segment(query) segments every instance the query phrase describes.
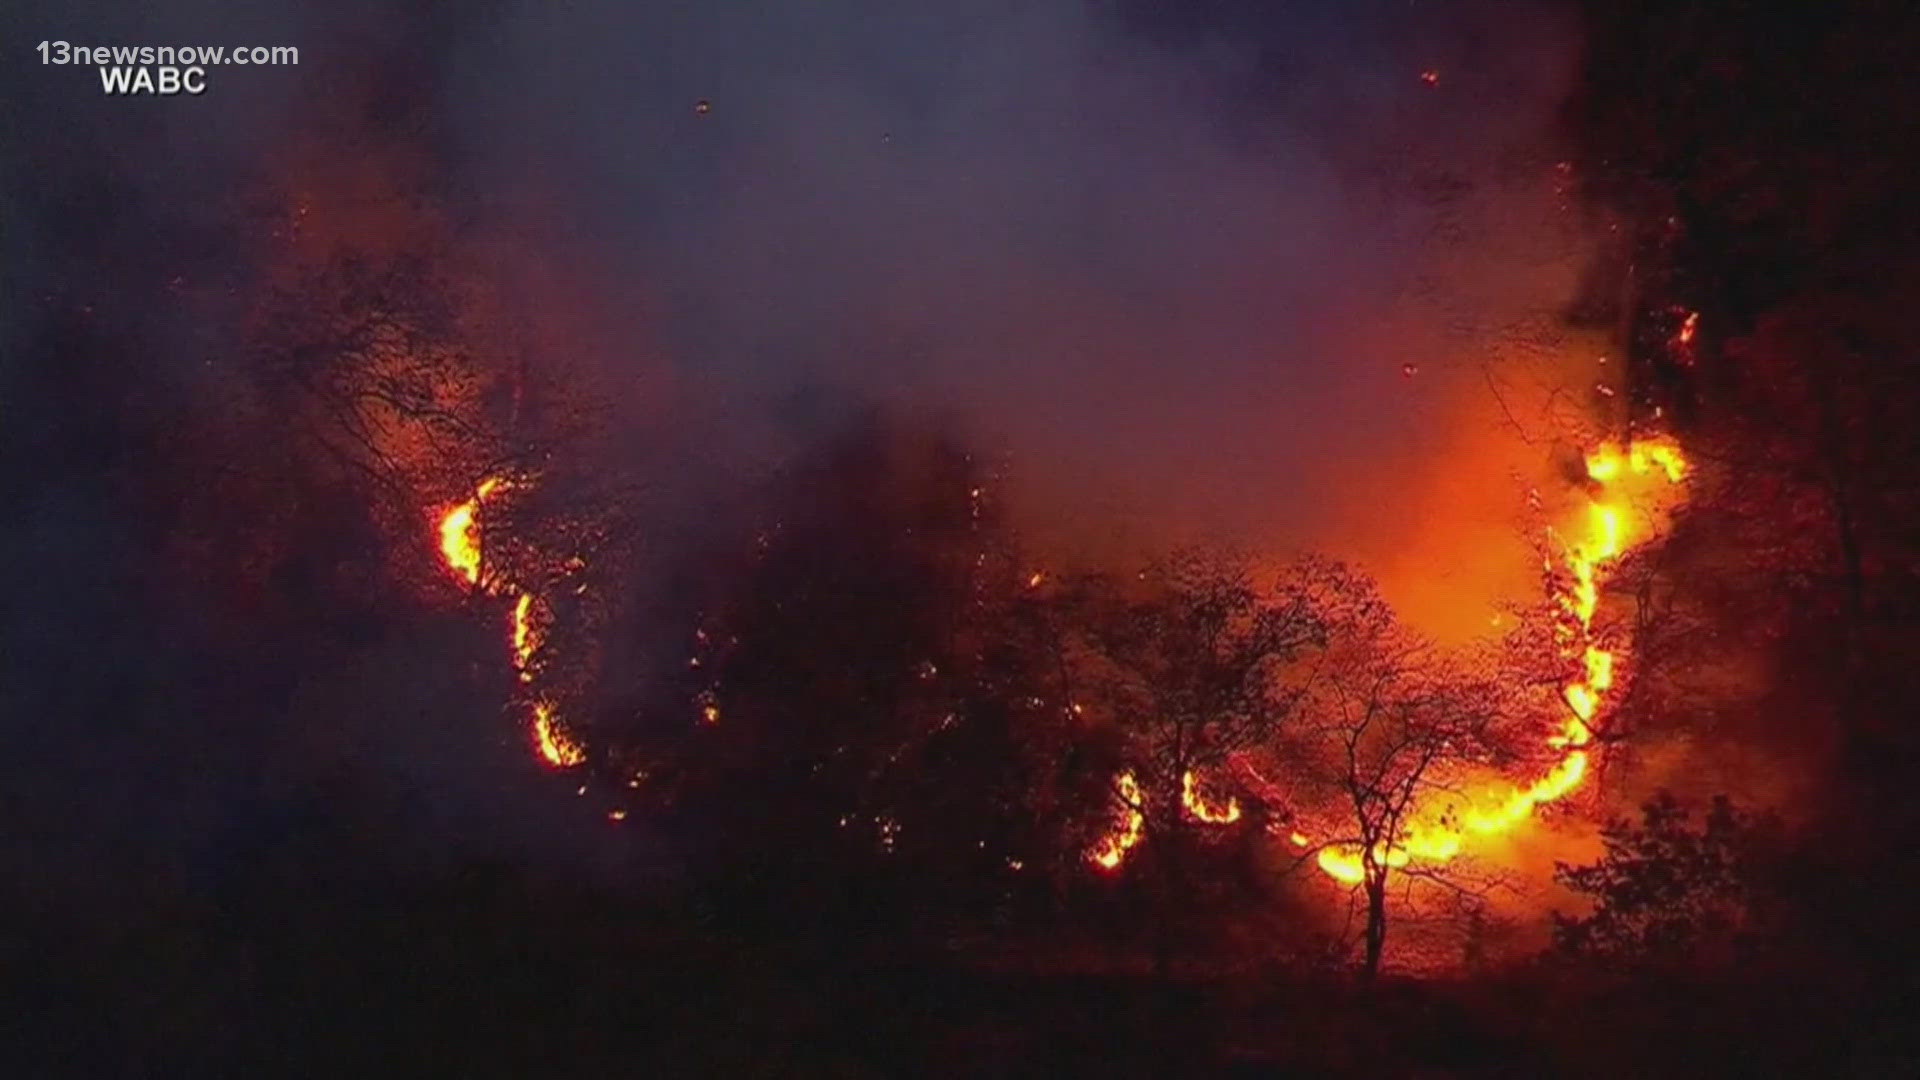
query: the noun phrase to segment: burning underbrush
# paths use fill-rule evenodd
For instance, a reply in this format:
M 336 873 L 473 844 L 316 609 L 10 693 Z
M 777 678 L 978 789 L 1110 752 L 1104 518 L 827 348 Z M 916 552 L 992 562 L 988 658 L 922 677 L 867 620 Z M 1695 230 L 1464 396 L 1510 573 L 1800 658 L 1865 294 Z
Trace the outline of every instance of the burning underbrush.
M 611 604 L 596 591 L 618 587 L 622 574 L 587 571 L 619 560 L 592 508 L 537 509 L 542 477 L 506 469 L 478 478 L 466 496 L 433 512 L 417 541 L 435 548 L 446 578 L 498 626 L 500 663 L 510 670 L 525 743 L 541 764 L 601 790 L 609 822 L 689 831 L 687 840 L 757 861 L 770 856 L 752 838 L 784 831 L 786 874 L 832 853 L 826 865 L 874 863 L 900 882 L 920 874 L 980 874 L 973 890 L 1011 898 L 1040 883 L 1108 875 L 1179 880 L 1223 850 L 1253 851 L 1280 880 L 1307 865 L 1358 906 L 1333 901 L 1322 927 L 1359 920 L 1371 967 L 1381 963 L 1390 896 L 1426 948 L 1467 924 L 1506 923 L 1538 903 L 1512 842 L 1540 830 L 1539 816 L 1593 785 L 1617 702 L 1632 686 L 1632 623 L 1603 602 L 1609 578 L 1640 547 L 1656 542 L 1684 492 L 1688 463 L 1676 442 L 1660 436 L 1592 448 L 1567 513 L 1541 530 L 1543 599 L 1517 628 L 1475 650 L 1440 650 L 1400 627 L 1365 577 L 1335 563 L 1306 562 L 1262 586 L 1231 561 L 1192 552 L 1127 579 L 1041 567 L 1024 555 L 996 499 L 997 485 L 963 450 L 882 426 L 850 434 L 781 480 L 805 494 L 743 537 L 731 579 L 690 600 L 685 664 L 611 699 L 597 685 Z M 1412 950 L 1402 965 L 1446 967 Z
M 1203 908 L 1298 910 L 1296 938 L 1355 943 L 1368 968 L 1446 963 L 1387 956 L 1388 922 L 1435 927 L 1406 939 L 1466 962 L 1459 926 L 1541 921 L 1552 858 L 1590 840 L 1605 765 L 1638 671 L 1633 604 L 1610 589 L 1683 511 L 1693 469 L 1678 439 L 1657 432 L 1588 442 L 1563 486 L 1522 490 L 1541 589 L 1487 640 L 1442 647 L 1405 625 L 1363 570 L 1320 558 L 1267 567 L 1205 550 L 1179 551 L 1120 572 L 1026 544 L 1010 508 L 1008 468 L 910 413 L 858 413 L 801 438 L 734 511 L 678 538 L 580 400 L 592 394 L 522 360 L 526 346 L 468 313 L 487 291 L 455 288 L 420 259 L 341 258 L 321 247 L 267 304 L 271 358 L 330 357 L 285 386 L 298 439 L 335 467 L 335 484 L 363 489 L 396 564 L 424 602 L 461 609 L 489 631 L 515 740 L 596 828 L 660 833 L 712 878 L 829 903 L 836 878 L 874 879 L 873 901 L 832 900 L 845 918 L 954 920 L 961 937 L 1016 910 L 1053 918 L 1111 892 L 1150 953 L 1182 894 L 1213 896 Z M 1205 885 L 1225 874 L 1247 888 Z

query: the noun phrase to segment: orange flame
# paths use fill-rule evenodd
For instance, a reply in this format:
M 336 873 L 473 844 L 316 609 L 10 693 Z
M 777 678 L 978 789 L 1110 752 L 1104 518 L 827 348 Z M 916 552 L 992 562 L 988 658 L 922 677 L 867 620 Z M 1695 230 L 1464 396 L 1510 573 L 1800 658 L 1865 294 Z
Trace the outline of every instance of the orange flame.
M 450 508 L 441 518 L 438 524 L 441 551 L 447 566 L 470 584 L 479 584 L 482 558 L 480 539 L 476 530 L 478 513 L 481 505 L 504 482 L 498 476 L 481 481 L 472 497 Z
M 477 538 L 474 534 L 474 520 L 477 509 L 477 500 L 469 500 L 449 510 L 441 520 L 439 526 L 441 551 L 448 566 L 470 584 L 477 584 L 480 572 L 480 551 Z
M 1134 774 L 1128 771 L 1120 774 L 1116 781 L 1117 789 L 1117 800 L 1121 805 L 1120 819 L 1114 830 L 1102 839 L 1089 855 L 1092 862 L 1109 871 L 1117 869 L 1128 853 L 1141 839 L 1144 829 L 1143 795 Z
M 552 706 L 541 701 L 533 706 L 533 731 L 537 752 L 547 764 L 556 768 L 564 768 L 579 765 L 585 761 L 585 752 L 579 745 L 554 725 Z
M 515 667 L 522 682 L 531 682 L 533 677 L 532 658 L 539 645 L 537 632 L 532 623 L 532 609 L 534 598 L 531 593 L 522 592 L 518 596 L 512 613 L 511 644 Z
M 1210 803 L 1199 793 L 1195 776 L 1191 770 L 1182 776 L 1182 803 L 1185 810 L 1196 820 L 1211 824 L 1227 824 L 1240 820 L 1242 810 L 1237 800 L 1230 796 L 1223 805 Z
M 447 509 L 437 522 L 440 552 L 449 569 L 470 585 L 482 586 L 490 596 L 508 591 L 509 583 L 484 574 L 482 545 L 478 530 L 480 509 L 494 493 L 508 486 L 506 479 L 496 476 L 481 481 L 470 498 Z M 547 617 L 543 603 L 531 591 L 515 590 L 508 635 L 509 656 L 520 683 L 531 684 L 535 679 L 534 659 L 541 645 L 541 619 Z M 534 746 L 541 760 L 558 769 L 583 764 L 586 751 L 559 726 L 552 702 L 543 700 L 532 703 L 532 731 Z
M 1586 473 L 1597 489 L 1588 504 L 1586 536 L 1565 546 L 1563 557 L 1572 581 L 1555 599 L 1572 621 L 1563 637 L 1580 650 L 1582 674 L 1563 687 L 1562 696 L 1572 713 L 1547 745 L 1566 751 L 1560 761 L 1530 786 L 1513 790 L 1492 807 L 1469 807 L 1459 816 L 1466 833 L 1488 836 L 1507 832 L 1529 818 L 1536 807 L 1561 799 L 1578 788 L 1589 772 L 1592 725 L 1615 681 L 1616 654 L 1594 640 L 1592 621 L 1598 606 L 1600 585 L 1618 560 L 1639 541 L 1630 536 L 1628 510 L 1615 486 L 1628 477 L 1648 477 L 1657 471 L 1671 486 L 1684 480 L 1689 464 L 1676 441 L 1663 436 L 1626 447 L 1607 443 L 1586 458 Z M 1447 823 L 1455 817 L 1451 806 L 1442 814 L 1415 815 L 1418 822 L 1392 843 L 1381 842 L 1365 853 L 1355 845 L 1334 845 L 1320 851 L 1316 863 L 1329 876 L 1348 885 L 1363 881 L 1368 866 L 1397 868 L 1415 858 L 1443 862 L 1456 856 L 1463 846 L 1463 831 Z
M 1142 837 L 1145 823 L 1144 800 L 1135 774 L 1128 770 L 1115 778 L 1122 810 L 1115 827 L 1088 853 L 1089 860 L 1107 870 L 1115 870 Z M 1230 824 L 1242 818 L 1242 809 L 1237 799 L 1229 797 L 1222 803 L 1211 802 L 1200 792 L 1195 773 L 1188 771 L 1182 774 L 1181 804 L 1184 812 L 1197 822 L 1218 825 Z

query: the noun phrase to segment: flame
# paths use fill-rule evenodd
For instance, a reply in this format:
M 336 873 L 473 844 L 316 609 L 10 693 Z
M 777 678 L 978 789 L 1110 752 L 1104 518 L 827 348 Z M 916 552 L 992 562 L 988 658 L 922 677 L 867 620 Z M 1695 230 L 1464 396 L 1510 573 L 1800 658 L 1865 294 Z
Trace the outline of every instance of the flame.
M 1128 853 L 1141 839 L 1144 829 L 1143 796 L 1134 774 L 1129 770 L 1120 774 L 1116 780 L 1118 799 L 1122 808 L 1119 821 L 1115 829 L 1102 839 L 1089 855 L 1090 860 L 1107 871 L 1117 869 Z
M 1378 842 L 1366 853 L 1357 844 L 1335 845 L 1322 849 L 1315 860 L 1322 871 L 1342 883 L 1359 884 L 1370 867 L 1398 868 L 1415 858 L 1443 863 L 1460 853 L 1465 835 L 1499 835 L 1529 819 L 1536 807 L 1559 800 L 1578 788 L 1589 772 L 1593 723 L 1615 683 L 1617 653 L 1598 642 L 1592 625 L 1602 582 L 1620 558 L 1653 533 L 1651 521 L 1638 522 L 1649 535 L 1635 536 L 1621 483 L 1632 477 L 1662 476 L 1669 485 L 1681 483 L 1690 466 L 1677 442 L 1666 436 L 1627 445 L 1605 444 L 1586 457 L 1586 473 L 1593 486 L 1586 512 L 1585 535 L 1564 545 L 1563 558 L 1568 580 L 1554 598 L 1569 619 L 1560 636 L 1580 657 L 1581 674 L 1563 686 L 1562 697 L 1571 713 L 1547 744 L 1565 753 L 1547 773 L 1525 788 L 1516 788 L 1490 806 L 1469 806 L 1460 814 L 1450 805 L 1438 813 L 1415 814 L 1416 823 L 1392 843 Z M 1294 833 L 1295 843 L 1304 846 L 1302 834 Z M 1449 824 L 1457 818 L 1464 828 Z
M 1584 459 L 1591 488 L 1586 508 L 1584 536 L 1561 545 L 1565 575 L 1555 577 L 1554 599 L 1568 622 L 1558 630 L 1571 655 L 1580 656 L 1580 673 L 1561 689 L 1570 713 L 1546 745 L 1563 753 L 1559 761 L 1534 783 L 1487 800 L 1491 805 L 1419 807 L 1402 836 L 1375 842 L 1369 851 L 1356 844 L 1330 844 L 1317 852 L 1316 863 L 1325 874 L 1348 885 L 1363 882 L 1369 868 L 1400 868 L 1415 859 L 1444 863 L 1460 854 L 1468 835 L 1490 836 L 1507 832 L 1530 818 L 1537 807 L 1563 798 L 1580 786 L 1589 772 L 1593 724 L 1616 680 L 1617 653 L 1599 642 L 1592 626 L 1603 581 L 1624 554 L 1656 532 L 1651 521 L 1632 518 L 1621 483 L 1630 478 L 1660 476 L 1671 486 L 1684 480 L 1690 467 L 1677 441 L 1664 436 L 1627 445 L 1605 444 Z M 1107 870 L 1116 869 L 1141 838 L 1145 822 L 1138 783 L 1130 771 L 1116 779 L 1124 809 L 1116 826 L 1089 854 L 1090 860 Z M 1198 792 L 1196 777 L 1190 771 L 1182 777 L 1182 807 L 1196 820 L 1216 824 L 1230 823 L 1241 817 L 1238 802 L 1230 798 L 1223 806 L 1208 803 Z M 1288 840 L 1305 849 L 1313 842 L 1304 832 L 1291 831 Z M 1637 523 L 1646 535 L 1632 532 Z
M 1089 853 L 1089 859 L 1104 869 L 1115 870 L 1142 837 L 1145 823 L 1143 795 L 1133 772 L 1127 771 L 1117 776 L 1118 799 L 1123 808 L 1116 826 Z M 1188 770 L 1182 776 L 1181 808 L 1194 820 L 1208 824 L 1225 825 L 1241 820 L 1242 809 L 1237 799 L 1229 797 L 1222 803 L 1209 802 L 1201 793 L 1195 774 Z
M 511 643 L 514 664 L 522 682 L 531 682 L 533 677 L 531 664 L 533 655 L 538 646 L 538 638 L 531 621 L 533 598 L 532 593 L 523 592 L 518 595 L 512 614 Z
M 477 519 L 481 504 L 504 484 L 502 477 L 489 477 L 478 485 L 473 496 L 447 510 L 438 522 L 441 553 L 448 567 L 470 584 L 479 584 L 482 556 L 480 539 L 477 533 Z
M 1195 774 L 1189 770 L 1182 776 L 1182 806 L 1196 820 L 1211 824 L 1228 824 L 1241 819 L 1241 809 L 1236 799 L 1229 797 L 1223 805 L 1208 803 L 1198 790 Z
M 436 522 L 441 556 L 449 569 L 470 585 L 482 587 L 488 595 L 500 595 L 510 590 L 511 583 L 483 573 L 483 554 L 479 531 L 479 515 L 484 504 L 493 494 L 510 486 L 505 477 L 493 476 L 480 481 L 471 497 L 447 509 Z M 520 683 L 533 685 L 536 675 L 534 659 L 542 643 L 541 619 L 548 617 L 541 598 L 526 589 L 512 589 L 514 600 L 509 619 L 508 654 Z M 564 768 L 582 764 L 587 756 L 580 744 L 561 729 L 553 702 L 542 699 L 531 704 L 533 741 L 540 759 L 552 767 Z
M 479 499 L 473 498 L 452 508 L 444 515 L 439 524 L 440 548 L 447 565 L 470 584 L 477 584 L 480 572 L 481 552 L 474 528 Z
M 554 725 L 554 714 L 551 704 L 539 702 L 533 705 L 533 732 L 537 751 L 544 761 L 555 768 L 564 768 L 579 765 L 585 761 L 585 752 L 579 745 Z

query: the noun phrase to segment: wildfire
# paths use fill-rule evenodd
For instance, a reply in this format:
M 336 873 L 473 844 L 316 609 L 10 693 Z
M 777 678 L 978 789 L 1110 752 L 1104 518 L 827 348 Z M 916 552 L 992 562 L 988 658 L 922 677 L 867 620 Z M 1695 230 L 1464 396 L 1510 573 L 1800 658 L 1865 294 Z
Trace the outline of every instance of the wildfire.
M 1127 771 L 1117 778 L 1118 798 L 1123 808 L 1114 827 L 1088 854 L 1090 861 L 1107 870 L 1116 869 L 1142 837 L 1145 821 L 1143 796 L 1134 773 Z M 1181 804 L 1184 812 L 1194 820 L 1208 824 L 1221 825 L 1234 823 L 1242 818 L 1242 809 L 1237 799 L 1229 797 L 1222 803 L 1209 801 L 1200 791 L 1195 772 L 1188 771 L 1182 774 Z
M 1623 447 L 1608 443 L 1586 457 L 1586 472 L 1591 484 L 1584 537 L 1562 546 L 1567 583 L 1557 589 L 1556 601 L 1568 620 L 1560 635 L 1580 661 L 1580 674 L 1565 685 L 1561 694 L 1571 713 L 1547 743 L 1564 754 L 1546 774 L 1527 787 L 1513 790 L 1491 807 L 1474 806 L 1457 816 L 1464 829 L 1447 824 L 1455 818 L 1454 807 L 1437 816 L 1439 824 L 1417 824 L 1394 843 L 1377 842 L 1369 853 L 1353 845 L 1328 847 L 1319 853 L 1317 863 L 1330 877 L 1352 885 L 1363 880 L 1368 864 L 1396 868 L 1415 858 L 1443 862 L 1460 853 L 1465 834 L 1498 835 L 1528 819 L 1536 807 L 1562 798 L 1578 788 L 1589 772 L 1593 723 L 1615 681 L 1616 653 L 1597 642 L 1592 625 L 1602 583 L 1619 559 L 1646 536 L 1633 536 L 1624 482 L 1635 477 L 1662 477 L 1670 486 L 1684 479 L 1688 466 L 1683 452 L 1671 438 L 1658 438 Z M 1650 534 L 1652 522 L 1641 521 Z
M 1663 479 L 1670 486 L 1682 482 L 1689 466 L 1677 442 L 1663 437 L 1623 446 L 1607 443 L 1584 459 L 1590 485 L 1583 536 L 1561 544 L 1564 574 L 1555 575 L 1554 598 L 1566 621 L 1558 630 L 1570 660 L 1578 656 L 1578 672 L 1561 690 L 1570 713 L 1546 744 L 1562 753 L 1559 761 L 1531 785 L 1488 797 L 1482 805 L 1421 808 L 1402 836 L 1375 842 L 1370 851 L 1352 843 L 1327 845 L 1315 856 L 1319 869 L 1338 881 L 1354 885 L 1364 880 L 1368 867 L 1402 868 L 1415 859 L 1444 863 L 1462 852 L 1467 836 L 1503 834 L 1530 818 L 1536 807 L 1562 799 L 1580 786 L 1590 770 L 1594 723 L 1616 681 L 1617 653 L 1600 642 L 1592 626 L 1602 584 L 1623 555 L 1655 533 L 1657 523 L 1644 515 L 1636 519 L 1629 498 L 1639 490 L 1628 482 L 1636 478 Z M 1123 809 L 1113 830 L 1088 854 L 1091 861 L 1104 869 L 1115 870 L 1142 838 L 1145 823 L 1140 790 L 1133 772 L 1124 772 L 1116 780 Z M 1199 791 L 1196 776 L 1190 771 L 1182 776 L 1182 808 L 1195 820 L 1211 824 L 1230 824 L 1242 816 L 1237 801 L 1230 798 L 1222 805 L 1208 802 Z M 1304 849 L 1313 843 L 1306 834 L 1292 830 L 1288 841 Z
M 440 552 L 449 570 L 465 582 L 495 596 L 511 591 L 514 597 L 509 620 L 508 653 L 520 683 L 533 684 L 536 675 L 534 659 L 541 645 L 541 621 L 546 607 L 532 591 L 510 587 L 506 581 L 485 572 L 480 531 L 480 513 L 485 503 L 495 494 L 511 485 L 498 475 L 481 481 L 470 498 L 449 508 L 437 522 Z M 532 703 L 532 735 L 540 759 L 557 769 L 575 766 L 586 761 L 583 748 L 560 728 L 552 702 L 543 700 Z
M 1118 800 L 1121 805 L 1120 819 L 1114 831 L 1105 836 L 1089 855 L 1092 862 L 1107 870 L 1115 870 L 1142 837 L 1145 823 L 1142 792 L 1133 773 L 1129 771 L 1120 774 L 1116 781 Z
M 1241 809 L 1236 799 L 1229 797 L 1223 805 L 1210 803 L 1199 793 L 1194 772 L 1188 771 L 1182 775 L 1182 803 L 1185 810 L 1196 820 L 1211 824 L 1228 824 L 1241 819 Z
M 480 483 L 473 496 L 449 509 L 439 521 L 440 550 L 448 566 L 471 585 L 479 583 L 482 569 L 481 543 L 476 529 L 479 507 L 502 485 L 502 480 L 495 476 Z
M 512 612 L 511 631 L 511 647 L 515 667 L 522 682 L 531 682 L 533 678 L 532 659 L 539 645 L 538 633 L 533 624 L 533 612 L 534 598 L 531 593 L 521 592 L 517 598 Z
M 582 764 L 585 760 L 585 754 L 581 746 L 555 727 L 552 706 L 541 701 L 533 706 L 533 731 L 537 751 L 543 760 L 553 767 L 564 768 Z

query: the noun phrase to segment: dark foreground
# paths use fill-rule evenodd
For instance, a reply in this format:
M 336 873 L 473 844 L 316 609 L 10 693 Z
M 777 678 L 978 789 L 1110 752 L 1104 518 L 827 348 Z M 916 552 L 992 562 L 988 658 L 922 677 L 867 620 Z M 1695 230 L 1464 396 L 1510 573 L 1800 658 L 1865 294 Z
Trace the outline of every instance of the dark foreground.
M 1369 991 L 1339 977 L 1284 970 L 1168 982 L 1150 977 L 980 970 L 950 958 L 858 957 L 859 943 L 814 941 L 798 926 L 751 943 L 686 910 L 643 910 L 630 899 L 557 894 L 498 871 L 475 871 L 405 895 L 252 897 L 235 910 L 119 912 L 116 918 L 41 911 L 12 913 L 6 1011 L 13 1075 L 701 1075 L 804 1076 L 1151 1075 L 1504 1076 L 1913 1075 L 1894 1001 L 1845 1004 L 1802 987 L 1725 979 L 1596 986 L 1537 972 L 1462 982 L 1387 982 Z

